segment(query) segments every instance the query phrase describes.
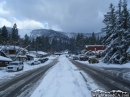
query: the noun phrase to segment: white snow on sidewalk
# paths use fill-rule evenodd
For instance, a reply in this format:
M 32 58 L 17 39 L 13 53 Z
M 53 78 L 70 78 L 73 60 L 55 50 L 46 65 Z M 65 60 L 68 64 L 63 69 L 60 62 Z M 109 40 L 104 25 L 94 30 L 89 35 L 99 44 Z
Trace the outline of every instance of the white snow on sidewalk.
M 87 83 L 89 84 L 91 83 L 92 85 L 92 90 L 97 89 L 97 87 L 94 83 L 89 82 L 89 80 L 90 79 L 87 79 L 88 82 L 85 82 L 83 78 L 80 73 L 80 72 L 77 67 L 76 67 L 63 55 L 59 57 L 59 61 L 47 74 L 44 78 L 43 80 L 37 88 L 33 93 L 31 96 L 32 97 L 91 97 L 91 91 L 88 89 L 87 84 Z M 90 80 L 91 82 L 91 78 Z

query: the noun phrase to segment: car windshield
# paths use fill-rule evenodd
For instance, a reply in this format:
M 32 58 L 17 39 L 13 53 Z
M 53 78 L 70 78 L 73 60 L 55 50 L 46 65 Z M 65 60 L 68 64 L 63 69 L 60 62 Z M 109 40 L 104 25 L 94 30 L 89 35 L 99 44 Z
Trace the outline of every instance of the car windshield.
M 11 63 L 8 65 L 18 65 L 18 63 Z

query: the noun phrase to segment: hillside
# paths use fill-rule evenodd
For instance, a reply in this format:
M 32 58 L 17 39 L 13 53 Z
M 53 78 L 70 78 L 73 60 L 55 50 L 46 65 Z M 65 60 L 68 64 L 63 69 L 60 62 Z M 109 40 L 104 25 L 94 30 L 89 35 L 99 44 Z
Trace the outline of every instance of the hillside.
M 76 37 L 78 33 L 74 32 L 64 32 L 56 31 L 49 29 L 34 29 L 36 30 L 32 30 L 31 34 L 30 32 L 31 37 L 35 37 L 34 38 L 37 36 L 42 36 L 55 37 L 68 38 Z M 95 33 L 95 35 L 100 37 L 105 35 L 105 33 L 99 32 L 100 33 Z M 92 35 L 92 33 L 82 33 L 84 36 L 85 38 L 87 36 L 88 37 Z

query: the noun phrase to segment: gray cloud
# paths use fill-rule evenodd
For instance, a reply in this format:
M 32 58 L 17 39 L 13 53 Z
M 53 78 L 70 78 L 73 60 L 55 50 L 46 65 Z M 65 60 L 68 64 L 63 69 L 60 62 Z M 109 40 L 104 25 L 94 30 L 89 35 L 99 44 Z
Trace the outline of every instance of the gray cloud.
M 103 14 L 106 14 L 109 9 L 110 2 L 111 3 L 113 3 L 116 7 L 119 1 L 120 0 L 3 0 L 6 1 L 6 5 L 4 6 L 5 10 L 8 10 L 15 18 L 20 19 L 29 19 L 38 21 L 43 23 L 44 22 L 48 23 L 49 29 L 57 27 L 63 31 L 72 32 L 96 32 L 100 31 L 101 28 L 104 27 L 104 24 L 102 23 L 103 17 L 104 19 Z

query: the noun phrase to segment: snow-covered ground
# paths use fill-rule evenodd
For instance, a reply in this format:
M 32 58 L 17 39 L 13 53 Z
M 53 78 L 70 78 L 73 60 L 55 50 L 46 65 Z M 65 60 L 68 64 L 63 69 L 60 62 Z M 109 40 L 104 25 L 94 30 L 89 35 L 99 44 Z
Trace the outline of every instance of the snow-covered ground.
M 47 58 L 49 58 L 49 60 L 44 63 L 38 64 L 40 65 L 34 65 L 32 66 L 28 65 L 25 61 L 24 64 L 24 69 L 22 71 L 14 72 L 6 72 L 6 69 L 4 68 L 0 70 L 0 82 L 10 79 L 14 76 L 16 76 L 23 73 L 33 69 L 38 68 L 42 66 L 44 66 L 52 62 L 52 60 L 56 58 L 57 57 L 51 56 Z
M 111 73 L 109 74 L 116 76 L 114 75 L 119 76 L 120 76 L 126 80 L 130 81 L 130 63 L 122 64 L 123 65 L 117 64 L 107 64 L 102 62 L 100 58 L 99 63 L 91 64 L 87 61 L 81 61 L 77 60 L 77 61 L 86 65 L 92 66 L 92 67 L 104 70 L 104 72 L 106 72 Z
M 108 64 L 104 63 L 100 60 L 99 59 L 99 63 L 91 64 L 87 61 L 81 61 L 77 60 L 78 62 L 83 63 L 87 65 L 89 65 L 95 67 L 99 67 L 112 68 L 130 68 L 130 63 L 122 64 L 123 65 L 117 64 Z
M 37 88 L 33 93 L 31 96 L 32 97 L 91 97 L 91 91 L 92 91 L 99 88 L 99 86 L 86 74 L 82 71 L 80 70 L 70 62 L 68 58 L 67 58 L 63 55 L 62 54 L 59 58 L 59 62 L 49 71 L 40 84 Z M 81 74 L 82 73 L 87 81 L 86 82 Z
M 73 65 L 65 55 L 61 55 L 60 57 L 59 55 L 58 63 L 49 70 L 40 82 L 37 87 L 31 95 L 31 97 L 91 97 L 91 92 L 97 89 L 101 89 L 104 90 L 103 87 L 99 86 L 92 78 L 81 70 L 77 68 L 74 64 Z M 28 71 L 39 67 L 42 66 L 49 64 L 54 59 L 58 57 L 51 56 L 47 62 L 43 63 L 38 65 L 30 66 L 25 63 L 24 66 L 25 66 L 23 71 L 15 72 L 6 72 L 6 70 L 0 70 L 1 76 L 0 74 L 0 79 L 1 81 L 5 79 L 9 79 L 13 77 Z M 90 66 L 104 70 L 115 73 L 115 72 L 117 73 L 121 71 L 116 70 L 116 68 L 119 69 L 126 69 L 124 68 L 130 69 L 130 63 L 125 64 L 121 65 L 113 64 L 104 64 L 100 59 L 100 62 L 95 64 L 89 64 L 88 61 L 77 61 L 83 63 Z M 130 71 L 123 75 L 126 77 L 130 78 Z M 113 70 L 110 69 L 113 68 Z M 109 69 L 106 69 L 107 68 Z

